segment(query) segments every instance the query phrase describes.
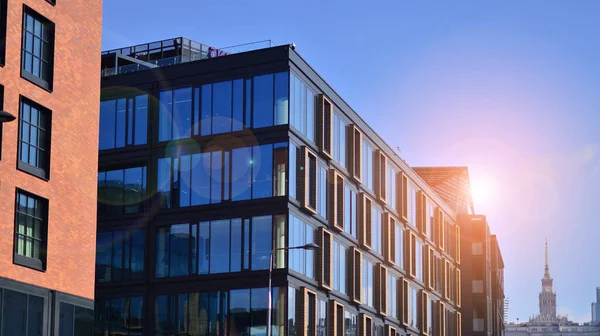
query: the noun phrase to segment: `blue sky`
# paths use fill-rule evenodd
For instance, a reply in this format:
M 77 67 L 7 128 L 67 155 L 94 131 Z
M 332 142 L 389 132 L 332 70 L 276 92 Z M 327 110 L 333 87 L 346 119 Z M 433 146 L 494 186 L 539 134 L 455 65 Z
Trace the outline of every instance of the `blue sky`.
M 400 147 L 402 157 L 411 165 L 468 165 L 474 187 L 480 197 L 475 200 L 476 211 L 487 215 L 493 232 L 498 234 L 506 266 L 505 278 L 506 294 L 510 299 L 509 320 L 524 319 L 537 312 L 537 298 L 544 269 L 544 236 L 548 237 L 550 248 L 550 269 L 558 296 L 558 310 L 578 321 L 588 321 L 596 286 L 600 286 L 600 268 L 597 261 L 600 228 L 597 209 L 600 198 L 600 137 L 597 132 L 600 121 L 600 22 L 597 18 L 600 3 L 593 1 L 466 1 L 456 2 L 434 1 L 409 2 L 399 1 L 208 1 L 104 0 L 103 50 L 179 36 L 184 36 L 209 45 L 223 47 L 267 39 L 279 44 L 296 42 L 297 50 L 392 147 Z

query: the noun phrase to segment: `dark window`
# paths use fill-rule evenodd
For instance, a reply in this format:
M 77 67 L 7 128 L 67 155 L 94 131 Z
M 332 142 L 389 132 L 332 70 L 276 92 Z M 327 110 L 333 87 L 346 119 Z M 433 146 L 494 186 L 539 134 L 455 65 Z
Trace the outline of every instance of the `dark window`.
M 100 171 L 98 174 L 98 216 L 116 216 L 124 214 L 130 214 L 143 212 L 147 191 L 147 167 L 134 167 L 131 168 L 107 171 Z
M 50 133 L 51 118 L 50 111 L 35 103 L 25 98 L 21 97 L 20 107 L 19 134 L 19 145 L 18 149 L 19 155 L 18 168 L 41 178 L 49 179 L 50 150 L 50 141 L 51 131 Z
M 5 289 L 0 289 L 0 307 L 4 308 L 0 317 L 0 321 L 1 335 L 11 335 L 34 336 L 43 335 L 44 329 L 45 299 L 42 297 Z
M 144 268 L 144 232 L 141 228 L 136 230 L 128 231 L 98 232 L 97 237 L 96 262 L 96 281 L 100 283 L 109 282 L 115 282 L 142 279 Z
M 324 336 L 328 335 L 327 330 L 327 314 L 328 316 L 327 309 L 327 302 L 324 300 L 320 299 L 318 300 L 317 311 L 317 326 L 316 335 L 319 336 Z
M 22 77 L 48 90 L 52 90 L 53 64 L 54 42 L 54 24 L 33 10 L 25 6 L 24 8 L 22 46 Z
M 139 95 L 134 97 L 114 99 L 102 101 L 100 105 L 100 119 L 99 148 L 100 150 L 133 146 L 142 145 L 147 143 L 148 105 L 148 95 Z
M 15 221 L 15 239 L 14 262 L 21 265 L 38 269 L 43 271 L 46 265 L 47 233 L 47 212 L 48 204 L 47 200 L 21 190 L 17 189 L 16 198 Z
M 0 66 L 3 66 L 5 62 L 5 55 L 6 39 L 7 17 L 7 0 L 0 0 Z
M 121 335 L 138 336 L 143 334 L 143 297 L 138 296 L 129 297 L 106 299 L 97 299 L 95 303 L 94 316 L 94 325 L 95 335 Z M 77 336 L 81 335 L 76 333 Z
M 59 309 L 59 332 L 58 336 L 89 336 L 93 335 L 94 327 L 93 329 L 94 318 L 94 314 L 93 310 L 66 303 L 61 301 Z
M 284 216 L 258 216 L 250 219 L 229 219 L 201 222 L 197 224 L 177 224 L 159 228 L 156 237 L 156 278 L 236 272 L 244 270 L 261 270 L 268 269 L 269 255 L 271 251 L 273 238 L 272 229 L 274 225 L 273 220 L 280 223 Z M 109 262 L 109 258 L 104 256 L 105 264 Z

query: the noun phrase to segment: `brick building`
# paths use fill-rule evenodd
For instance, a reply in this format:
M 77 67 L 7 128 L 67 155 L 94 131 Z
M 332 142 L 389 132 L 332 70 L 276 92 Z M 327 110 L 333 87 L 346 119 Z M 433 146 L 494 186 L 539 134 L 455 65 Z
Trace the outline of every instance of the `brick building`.
M 96 225 L 96 195 L 99 82 L 102 7 L 100 0 L 0 0 L 0 109 L 12 114 L 17 120 L 1 124 L 0 137 L 0 335 L 91 335 L 93 326 L 94 252 Z

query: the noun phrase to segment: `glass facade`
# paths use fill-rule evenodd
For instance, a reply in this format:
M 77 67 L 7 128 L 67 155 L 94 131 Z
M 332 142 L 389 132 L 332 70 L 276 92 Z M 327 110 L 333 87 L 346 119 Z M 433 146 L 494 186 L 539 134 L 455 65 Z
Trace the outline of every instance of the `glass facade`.
M 398 209 L 397 192 L 396 187 L 397 189 L 397 181 L 398 171 L 392 164 L 388 163 L 387 166 L 387 172 L 386 183 L 387 181 L 386 192 L 387 203 L 393 210 L 397 211 Z
M 132 146 L 143 145 L 147 143 L 148 115 L 148 94 L 129 97 L 102 101 L 100 105 L 100 119 L 99 150 L 127 147 L 125 146 Z
M 415 241 L 415 271 L 417 280 L 423 282 L 423 245 L 418 239 L 416 240 Z
M 408 223 L 414 227 L 416 227 L 417 223 L 417 190 L 413 184 L 409 182 L 408 191 Z
M 358 336 L 358 323 L 357 314 L 347 310 L 345 310 L 344 313 L 344 336 Z
M 363 183 L 369 190 L 374 191 L 374 167 L 373 163 L 374 155 L 374 150 L 372 146 L 365 140 L 363 140 L 362 147 L 362 156 L 363 154 L 362 163 L 362 168 L 363 180 L 362 178 Z
M 59 306 L 59 331 L 58 336 L 70 336 L 93 335 L 94 331 L 94 314 L 93 310 L 80 307 L 69 303 L 61 302 Z
M 144 205 L 147 198 L 147 168 L 145 167 L 136 167 L 107 171 L 100 171 L 98 174 L 98 214 L 100 217 L 107 216 L 116 216 L 126 214 L 142 213 L 145 209 Z
M 129 297 L 123 297 L 103 299 L 96 299 L 94 311 L 94 325 L 95 335 L 111 335 L 142 336 L 144 331 L 143 327 L 144 321 L 144 304 L 142 296 L 133 296 Z
M 409 289 L 409 300 L 408 304 L 409 314 L 409 326 L 413 327 L 414 328 L 418 328 L 418 290 L 415 288 L 411 286 Z
M 387 312 L 389 317 L 396 319 L 398 318 L 398 308 L 397 310 L 398 297 L 397 288 L 398 278 L 390 274 L 388 274 L 387 284 L 388 286 L 386 293 L 387 297 Z
M 319 299 L 317 303 L 317 318 L 316 335 L 319 336 L 327 336 L 328 334 L 328 328 L 327 318 L 328 312 L 327 307 L 327 303 L 325 300 Z
M 1 335 L 43 335 L 44 329 L 44 313 L 45 309 L 44 307 L 45 299 L 42 297 L 12 290 L 0 288 L 0 307 L 4 308 L 1 313 L 0 318 Z
M 357 212 L 358 210 L 357 195 L 356 191 L 352 189 L 346 184 L 344 186 L 344 231 L 349 234 L 354 238 L 357 239 Z
M 336 240 L 333 240 L 333 262 L 332 266 L 333 278 L 333 289 L 343 294 L 346 294 L 346 257 L 347 251 L 345 246 L 341 244 Z
M 97 234 L 96 257 L 96 279 L 97 283 L 116 282 L 134 280 L 141 280 L 144 273 L 144 230 L 142 229 L 127 231 L 120 231 L 100 232 Z
M 381 255 L 383 255 L 383 230 L 382 226 L 383 216 L 380 210 L 373 205 L 371 213 L 372 217 L 371 223 L 372 229 L 371 233 L 372 235 L 372 240 L 371 244 L 372 250 Z
M 363 267 L 362 274 L 363 278 L 362 285 L 362 303 L 371 307 L 374 307 L 374 293 L 373 289 L 374 283 L 374 277 L 373 275 L 374 271 L 374 267 L 372 262 L 365 258 L 363 258 Z
M 309 141 L 314 142 L 315 140 L 315 114 L 316 94 L 295 74 L 291 71 L 290 76 L 290 122 L 291 126 L 304 135 Z
M 317 211 L 318 215 L 327 220 L 327 191 L 328 187 L 327 180 L 327 169 L 323 164 L 318 164 L 317 167 Z
M 299 219 L 295 216 L 290 214 L 289 235 L 289 246 L 292 247 L 303 246 L 310 243 L 314 243 L 315 230 L 313 227 Z M 302 274 L 310 278 L 314 278 L 314 268 L 315 263 L 313 250 L 298 249 L 294 249 L 288 251 L 290 269 Z
M 346 155 L 347 147 L 346 140 L 347 136 L 346 131 L 347 123 L 337 114 L 339 113 L 334 113 L 333 118 L 333 125 L 332 129 L 333 137 L 333 158 L 341 167 L 346 168 Z
M 400 268 L 404 268 L 404 227 L 400 222 L 396 221 L 395 236 L 395 241 L 396 245 L 395 252 L 395 264 Z

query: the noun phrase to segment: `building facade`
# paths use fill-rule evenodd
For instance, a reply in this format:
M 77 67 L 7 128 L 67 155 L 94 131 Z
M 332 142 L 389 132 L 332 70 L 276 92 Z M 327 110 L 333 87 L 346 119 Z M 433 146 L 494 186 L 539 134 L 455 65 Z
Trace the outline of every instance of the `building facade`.
M 491 235 L 490 243 L 491 241 L 492 265 L 492 334 L 501 336 L 504 335 L 505 323 L 504 319 L 506 314 L 505 309 L 506 305 L 505 301 L 504 284 L 504 264 L 501 251 L 498 242 L 497 235 Z
M 100 76 L 95 69 L 100 67 L 101 29 L 101 1 L 0 0 L 0 108 L 17 119 L 0 125 L 0 286 L 0 335 L 93 335 L 94 251 L 96 228 L 97 147 L 100 86 Z
M 266 335 L 267 314 L 271 314 L 272 335 L 461 335 L 460 232 L 455 212 L 396 154 L 300 56 L 292 46 L 285 45 L 240 53 L 212 48 L 182 37 L 103 52 L 98 191 L 98 230 L 96 268 L 96 335 Z M 269 259 L 274 248 L 272 306 L 268 306 Z M 316 242 L 318 250 L 287 249 Z

